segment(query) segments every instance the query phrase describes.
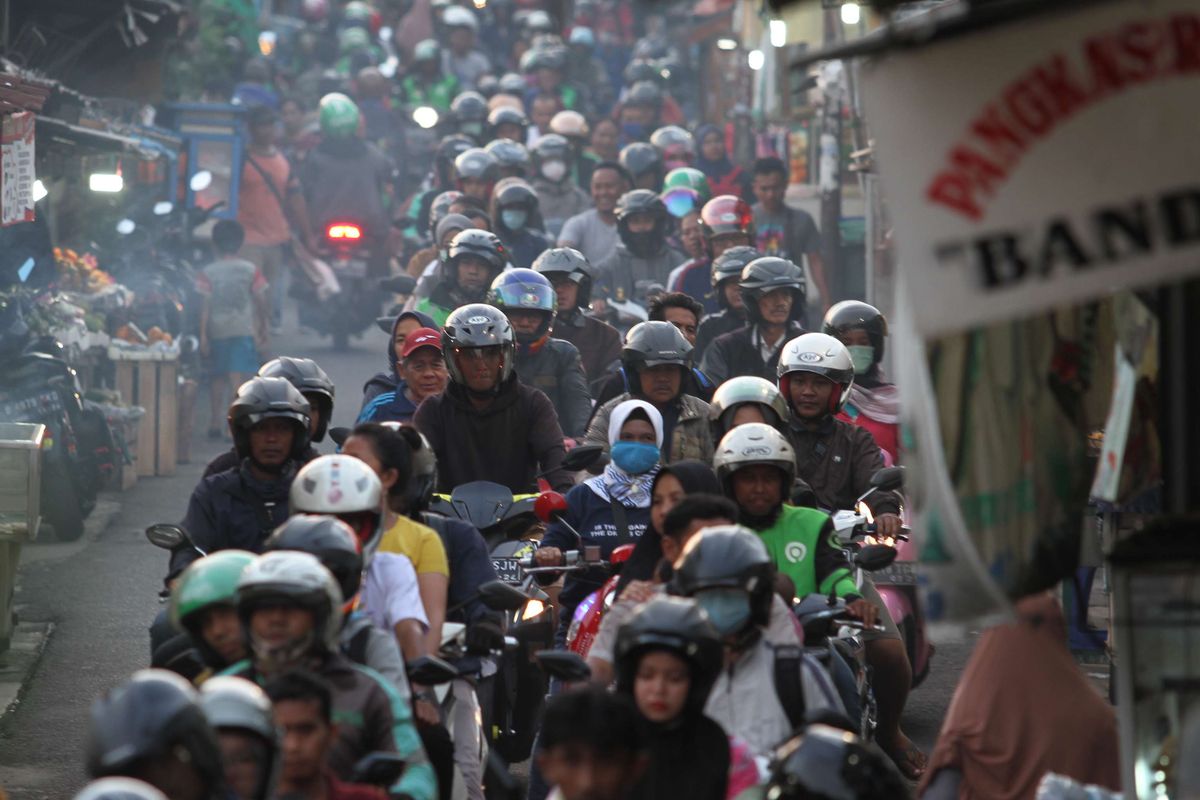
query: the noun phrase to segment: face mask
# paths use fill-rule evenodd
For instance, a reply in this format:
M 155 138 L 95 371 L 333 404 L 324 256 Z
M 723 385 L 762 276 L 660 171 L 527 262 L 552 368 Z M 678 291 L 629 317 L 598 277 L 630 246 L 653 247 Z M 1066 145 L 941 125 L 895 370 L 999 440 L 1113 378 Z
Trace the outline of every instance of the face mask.
M 643 442 L 623 441 L 618 441 L 611 446 L 611 457 L 614 464 L 626 473 L 633 475 L 646 473 L 658 463 L 660 455 L 659 449 L 655 445 Z
M 658 254 L 662 248 L 663 240 L 657 228 L 649 231 L 639 232 L 626 231 L 621 233 L 621 240 L 629 251 L 635 256 L 643 258 L 650 258 Z
M 720 635 L 727 636 L 738 633 L 745 628 L 750 619 L 751 613 L 749 596 L 746 592 L 738 589 L 714 589 L 701 592 L 696 595 L 697 604 L 705 611 L 714 627 Z
M 622 123 L 622 136 L 623 140 L 628 142 L 641 141 L 645 140 L 646 136 L 645 126 L 640 123 Z
M 565 177 L 567 170 L 566 164 L 562 161 L 554 160 L 546 163 L 542 165 L 541 170 L 542 175 L 548 180 L 555 183 L 559 182 Z
M 522 209 L 501 209 L 501 219 L 505 227 L 513 231 L 521 230 L 526 224 L 528 213 Z
M 873 346 L 854 345 L 846 347 L 853 363 L 853 368 L 856 375 L 863 375 L 870 371 L 874 364 L 875 354 L 875 350 Z

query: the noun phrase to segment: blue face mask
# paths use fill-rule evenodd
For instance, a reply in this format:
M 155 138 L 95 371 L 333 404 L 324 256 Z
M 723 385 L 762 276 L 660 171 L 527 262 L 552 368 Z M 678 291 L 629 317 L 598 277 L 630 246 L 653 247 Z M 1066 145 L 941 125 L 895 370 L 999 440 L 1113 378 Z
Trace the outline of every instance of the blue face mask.
M 616 466 L 625 472 L 632 475 L 642 474 L 649 471 L 658 463 L 660 455 L 659 449 L 654 445 L 649 443 L 629 441 L 618 441 L 611 446 L 611 459 Z
M 721 636 L 728 636 L 739 632 L 744 629 L 750 620 L 751 612 L 749 595 L 745 591 L 738 589 L 710 589 L 697 594 L 695 598 L 698 604 L 707 614 L 713 626 Z
M 501 219 L 505 227 L 512 231 L 517 231 L 522 229 L 526 224 L 528 213 L 522 209 L 501 209 Z

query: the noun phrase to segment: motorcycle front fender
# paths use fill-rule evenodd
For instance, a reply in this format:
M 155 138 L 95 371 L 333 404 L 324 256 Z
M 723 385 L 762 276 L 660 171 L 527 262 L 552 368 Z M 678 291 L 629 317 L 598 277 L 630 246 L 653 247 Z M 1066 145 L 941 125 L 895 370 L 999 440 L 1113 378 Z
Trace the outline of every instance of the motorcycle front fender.
M 902 621 L 914 616 L 914 609 L 912 600 L 904 590 L 898 587 L 877 584 L 876 588 L 883 602 L 893 621 L 897 626 L 901 625 Z

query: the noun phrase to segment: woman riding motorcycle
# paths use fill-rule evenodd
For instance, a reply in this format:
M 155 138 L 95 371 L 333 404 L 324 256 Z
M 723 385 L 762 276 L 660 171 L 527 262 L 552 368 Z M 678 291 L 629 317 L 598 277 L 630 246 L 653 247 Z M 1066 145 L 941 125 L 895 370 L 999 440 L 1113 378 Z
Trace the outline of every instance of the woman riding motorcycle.
M 888 329 L 886 318 L 878 309 L 864 302 L 848 300 L 833 305 L 825 315 L 822 331 L 838 339 L 846 346 L 853 363 L 855 375 L 849 398 L 839 417 L 870 431 L 876 442 L 893 463 L 898 462 L 901 449 L 899 427 L 899 394 L 894 384 L 887 381 L 882 365 Z

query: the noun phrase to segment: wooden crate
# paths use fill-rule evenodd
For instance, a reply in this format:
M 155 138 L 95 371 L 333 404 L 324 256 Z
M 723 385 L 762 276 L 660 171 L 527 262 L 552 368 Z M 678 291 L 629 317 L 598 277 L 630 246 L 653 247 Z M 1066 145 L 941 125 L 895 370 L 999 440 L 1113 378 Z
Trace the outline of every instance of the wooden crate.
M 136 472 L 137 476 L 172 475 L 176 469 L 178 413 L 177 393 L 178 365 L 176 360 L 162 360 L 114 358 L 116 386 L 125 402 L 145 408 L 146 413 L 138 425 L 136 456 Z

